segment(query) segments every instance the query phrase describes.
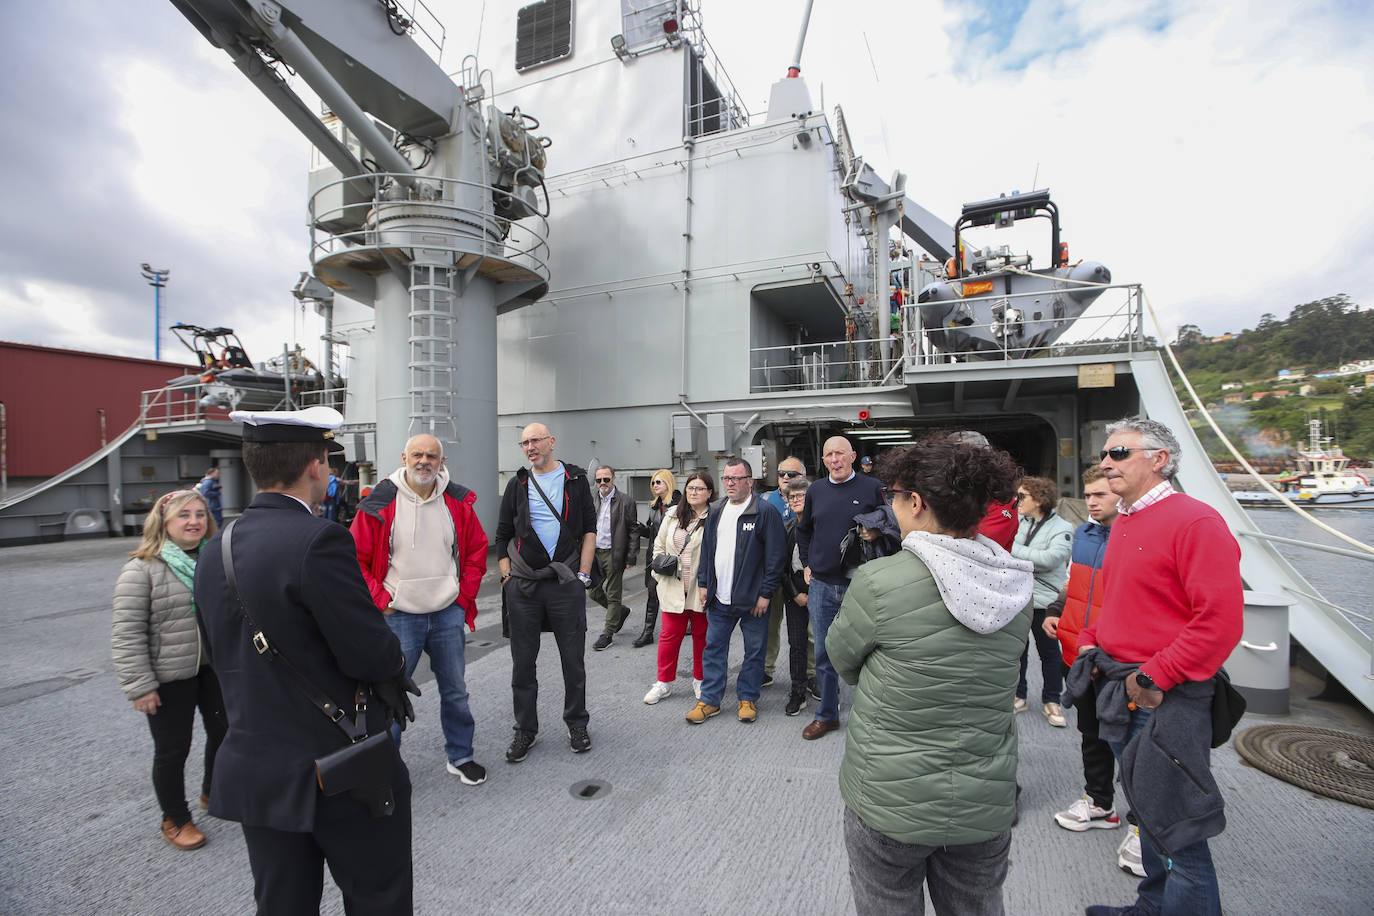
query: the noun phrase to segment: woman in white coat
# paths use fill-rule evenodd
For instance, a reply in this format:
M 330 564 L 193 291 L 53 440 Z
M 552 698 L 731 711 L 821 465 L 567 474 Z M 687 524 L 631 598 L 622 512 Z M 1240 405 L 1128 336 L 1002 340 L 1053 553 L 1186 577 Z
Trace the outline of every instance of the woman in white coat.
M 667 513 L 655 539 L 652 557 L 677 556 L 677 569 L 673 575 L 654 573 L 662 619 L 660 631 L 656 680 L 644 697 L 644 703 L 652 705 L 670 695 L 678 664 L 682 642 L 690 625 L 693 657 L 693 692 L 699 699 L 702 679 L 702 657 L 706 643 L 707 617 L 700 605 L 700 590 L 696 587 L 699 553 L 707 511 L 717 491 L 710 473 L 696 472 L 688 476 L 683 489 L 683 498 L 674 509 Z

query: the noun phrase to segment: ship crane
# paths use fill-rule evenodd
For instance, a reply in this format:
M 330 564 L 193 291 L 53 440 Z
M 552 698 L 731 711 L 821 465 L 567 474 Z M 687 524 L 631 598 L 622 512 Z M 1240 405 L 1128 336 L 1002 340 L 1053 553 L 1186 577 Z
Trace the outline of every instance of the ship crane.
M 415 19 L 430 15 L 420 0 L 406 6 L 360 0 L 171 0 L 174 6 L 257 87 L 317 149 L 322 160 L 310 172 L 311 273 L 327 288 L 374 309 L 376 333 L 375 404 L 350 404 L 349 428 L 358 429 L 375 419 L 375 455 L 399 456 L 409 435 L 434 434 L 470 480 L 482 487 L 496 485 L 497 475 L 496 314 L 539 299 L 548 289 L 545 171 L 548 138 L 535 135 L 539 121 L 526 112 L 497 110 L 474 56 L 464 59 L 460 84 L 449 77 L 416 38 L 443 32 L 418 26 Z M 325 103 L 325 115 L 318 115 L 283 76 L 283 70 L 298 77 Z M 479 502 L 482 523 L 492 530 L 495 505 Z

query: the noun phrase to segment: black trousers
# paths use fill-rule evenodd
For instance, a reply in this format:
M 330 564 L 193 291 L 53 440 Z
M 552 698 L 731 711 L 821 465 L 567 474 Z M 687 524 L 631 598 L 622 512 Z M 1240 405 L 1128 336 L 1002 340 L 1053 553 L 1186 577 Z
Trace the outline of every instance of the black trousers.
M 323 867 L 327 862 L 331 876 L 340 889 L 348 916 L 396 915 L 413 913 L 413 880 L 411 830 L 411 785 L 408 773 L 397 755 L 397 777 L 393 783 L 395 807 L 391 816 L 372 818 L 366 805 L 345 795 L 330 797 L 318 793 L 314 830 L 306 834 L 246 825 L 242 826 L 254 879 L 254 890 L 258 916 L 289 916 L 319 912 L 323 883 Z
M 1081 735 L 1081 751 L 1084 779 L 1084 791 L 1096 806 L 1111 810 L 1114 800 L 1114 774 L 1115 758 L 1109 745 L 1099 737 L 1099 724 L 1096 713 L 1094 689 L 1089 692 L 1080 706 L 1075 707 L 1077 727 Z M 1060 668 L 1062 675 L 1067 675 L 1069 667 L 1061 662 Z M 1128 811 L 1127 818 L 1130 823 L 1136 823 L 1134 813 Z
M 147 717 L 154 744 L 152 779 L 155 794 L 164 817 L 181 827 L 192 819 L 186 799 L 184 777 L 185 764 L 191 750 L 196 709 L 200 710 L 206 736 L 202 793 L 209 795 L 214 759 L 228 727 L 219 683 L 209 666 L 202 666 L 195 677 L 159 684 L 157 690 L 161 703 L 156 713 Z
M 560 656 L 564 685 L 564 708 L 563 719 L 567 726 L 586 726 L 589 718 L 585 703 L 586 592 L 578 581 L 560 584 L 555 580 L 533 580 L 530 594 L 524 594 L 521 581 L 513 579 L 507 581 L 505 594 L 512 656 L 512 687 L 516 729 L 538 733 L 538 694 L 537 663 L 542 629 L 546 626 L 553 634 Z
M 1033 610 L 1031 633 L 1040 663 L 1042 678 L 1042 688 L 1041 703 L 1060 702 L 1062 687 L 1062 661 L 1061 648 L 1057 639 L 1046 634 L 1043 629 L 1043 624 L 1047 615 L 1045 609 L 1039 608 Z M 1026 676 L 1030 643 L 1020 656 L 1019 667 L 1019 675 L 1016 696 L 1025 700 L 1028 690 Z
M 789 600 L 785 600 L 784 605 L 785 622 L 788 636 L 790 688 L 793 692 L 803 690 L 807 681 L 808 653 L 807 649 L 810 618 L 808 609 Z
M 660 605 L 657 592 L 657 582 L 653 577 L 652 570 L 648 567 L 647 562 L 644 577 L 644 582 L 646 589 L 646 622 L 650 620 L 655 619 L 660 609 Z

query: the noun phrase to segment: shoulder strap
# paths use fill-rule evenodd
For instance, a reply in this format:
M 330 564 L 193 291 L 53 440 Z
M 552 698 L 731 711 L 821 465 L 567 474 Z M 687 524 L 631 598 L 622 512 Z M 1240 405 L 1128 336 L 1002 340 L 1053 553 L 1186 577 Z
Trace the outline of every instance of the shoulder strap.
M 270 662 L 279 661 L 296 680 L 307 698 L 347 736 L 352 743 L 367 737 L 364 716 L 366 708 L 366 693 L 360 683 L 355 693 L 355 716 L 352 722 L 347 719 L 343 710 L 309 680 L 272 644 L 250 614 L 238 590 L 232 552 L 232 534 L 238 520 L 237 517 L 224 528 L 221 538 L 221 553 L 229 595 L 237 605 L 252 634 L 251 641 L 257 652 Z
M 566 518 L 562 515 L 554 505 L 549 497 L 540 485 L 535 474 L 532 471 L 528 476 L 530 481 L 548 506 L 554 517 L 558 519 L 561 526 L 571 534 Z M 577 539 L 574 535 L 573 540 L 576 545 Z

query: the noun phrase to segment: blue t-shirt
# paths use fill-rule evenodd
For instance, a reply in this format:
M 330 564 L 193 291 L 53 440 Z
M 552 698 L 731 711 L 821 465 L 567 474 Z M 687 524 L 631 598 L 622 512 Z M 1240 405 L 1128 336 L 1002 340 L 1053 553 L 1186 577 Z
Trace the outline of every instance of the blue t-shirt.
M 554 556 L 562 525 L 561 518 L 553 513 L 545 500 L 534 486 L 529 486 L 529 503 L 531 524 L 537 536 L 551 558 Z M 565 472 L 560 461 L 555 469 L 545 474 L 531 474 L 555 507 L 563 505 Z
M 772 490 L 763 497 L 764 501 L 772 506 L 779 511 L 783 520 L 787 521 L 795 516 L 787 501 L 778 490 Z

